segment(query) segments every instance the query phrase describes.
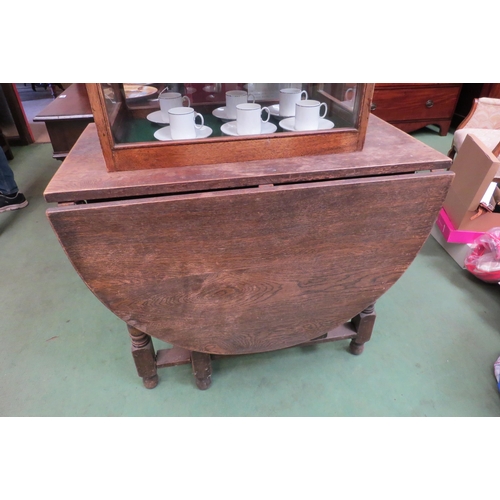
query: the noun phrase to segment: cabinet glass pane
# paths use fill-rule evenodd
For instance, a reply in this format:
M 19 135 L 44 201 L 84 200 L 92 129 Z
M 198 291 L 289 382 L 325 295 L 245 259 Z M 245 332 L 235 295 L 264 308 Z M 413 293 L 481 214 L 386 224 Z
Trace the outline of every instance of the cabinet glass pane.
M 221 137 L 233 136 L 246 137 L 295 132 L 307 133 L 342 129 L 357 128 L 359 124 L 361 94 L 361 84 L 329 83 L 117 83 L 113 84 L 101 84 L 108 118 L 115 144 L 122 144 L 200 139 L 215 140 Z M 243 104 L 242 109 L 236 110 L 236 104 Z M 181 109 L 167 111 L 169 107 Z M 240 114 L 238 121 L 236 113 Z

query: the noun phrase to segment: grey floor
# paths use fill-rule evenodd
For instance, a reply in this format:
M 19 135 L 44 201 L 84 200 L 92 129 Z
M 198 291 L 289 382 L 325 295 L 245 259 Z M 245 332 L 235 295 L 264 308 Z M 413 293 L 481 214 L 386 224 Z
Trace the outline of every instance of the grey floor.
M 19 211 L 0 214 L 1 282 L 0 416 L 416 416 L 500 416 L 500 400 L 493 373 L 493 364 L 500 355 L 500 287 L 480 282 L 459 267 L 431 236 L 406 273 L 377 303 L 377 319 L 372 339 L 361 356 L 352 356 L 347 351 L 348 341 L 213 361 L 213 386 L 205 392 L 196 389 L 188 365 L 160 370 L 160 384 L 153 390 L 144 389 L 132 362 L 128 337 L 124 324 L 101 304 L 83 284 L 68 261 L 46 219 L 43 190 L 61 163 L 52 159 L 50 143 L 14 148 L 15 159 L 11 162 L 19 185 L 30 201 L 29 207 Z M 451 135 L 442 138 L 433 130 L 426 129 L 413 135 L 446 154 L 451 142 Z

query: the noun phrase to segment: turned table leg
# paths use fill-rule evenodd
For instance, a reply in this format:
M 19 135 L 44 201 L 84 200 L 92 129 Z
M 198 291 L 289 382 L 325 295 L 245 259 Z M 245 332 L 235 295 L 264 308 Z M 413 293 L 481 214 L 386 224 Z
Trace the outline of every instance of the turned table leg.
M 197 387 L 201 390 L 205 390 L 209 388 L 211 384 L 211 376 L 212 372 L 211 365 L 211 359 L 210 354 L 193 351 L 191 353 L 191 361 L 192 365 L 193 373 Z
M 352 319 L 351 321 L 357 334 L 352 340 L 349 347 L 350 353 L 357 355 L 363 352 L 365 343 L 370 340 L 376 317 L 375 308 L 375 304 L 372 304 Z
M 143 378 L 143 383 L 146 388 L 151 389 L 157 386 L 158 380 L 155 350 L 150 336 L 143 332 L 131 326 L 127 325 L 132 344 L 131 351 L 137 370 L 139 376 Z

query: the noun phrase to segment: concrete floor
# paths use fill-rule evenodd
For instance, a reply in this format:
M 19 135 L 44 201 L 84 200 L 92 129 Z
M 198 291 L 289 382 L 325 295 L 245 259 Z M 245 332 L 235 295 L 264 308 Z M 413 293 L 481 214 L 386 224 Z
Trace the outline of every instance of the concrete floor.
M 213 361 L 213 386 L 207 391 L 197 390 L 188 365 L 160 370 L 160 384 L 153 390 L 144 389 L 132 361 L 127 331 L 123 323 L 103 306 L 84 285 L 65 256 L 45 216 L 47 205 L 41 194 L 61 163 L 52 159 L 51 144 L 36 144 L 14 149 L 15 159 L 11 162 L 18 184 L 31 203 L 26 209 L 0 214 L 2 285 L 0 289 L 1 318 L 0 381 L 0 416 L 444 416 L 500 416 L 500 400 L 493 373 L 493 363 L 500 354 L 500 287 L 480 282 L 459 267 L 431 236 L 406 273 L 377 303 L 377 319 L 372 339 L 361 356 L 352 356 L 347 351 L 348 341 Z M 443 138 L 428 128 L 413 135 L 446 154 L 451 142 L 451 134 Z M 156 348 L 165 346 L 157 341 Z

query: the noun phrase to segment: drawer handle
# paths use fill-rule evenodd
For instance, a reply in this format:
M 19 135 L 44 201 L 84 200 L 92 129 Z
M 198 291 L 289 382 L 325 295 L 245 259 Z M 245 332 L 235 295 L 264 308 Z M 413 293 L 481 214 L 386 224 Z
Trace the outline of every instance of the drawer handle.
M 371 111 L 374 111 L 376 108 L 377 107 L 375 103 L 372 103 L 371 106 Z
M 426 107 L 428 108 L 432 108 L 434 104 L 434 103 L 430 98 L 425 104 Z

